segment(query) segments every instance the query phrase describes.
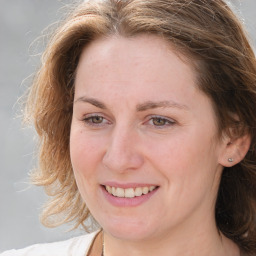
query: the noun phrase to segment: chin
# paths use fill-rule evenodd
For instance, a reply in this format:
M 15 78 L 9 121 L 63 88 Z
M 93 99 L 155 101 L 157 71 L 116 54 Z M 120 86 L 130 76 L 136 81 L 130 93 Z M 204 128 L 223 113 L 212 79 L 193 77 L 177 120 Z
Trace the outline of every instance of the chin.
M 148 223 L 151 223 L 144 220 L 144 221 L 139 220 L 137 221 L 129 219 L 130 220 L 124 220 L 113 219 L 112 217 L 111 222 L 105 222 L 102 226 L 105 232 L 114 237 L 119 239 L 126 240 L 135 240 L 133 241 L 143 240 L 152 237 L 155 233 L 156 229 L 153 228 L 154 225 Z

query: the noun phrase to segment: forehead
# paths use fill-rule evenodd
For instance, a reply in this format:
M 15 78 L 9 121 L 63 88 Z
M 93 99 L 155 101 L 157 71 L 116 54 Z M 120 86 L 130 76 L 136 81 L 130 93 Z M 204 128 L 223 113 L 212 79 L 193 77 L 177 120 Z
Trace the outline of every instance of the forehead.
M 82 57 L 87 58 L 91 62 L 98 62 L 98 56 L 101 61 L 108 57 L 113 59 L 113 61 L 117 59 L 117 57 L 126 59 L 127 60 L 134 60 L 134 58 L 150 58 L 150 62 L 154 62 L 153 57 L 161 56 L 163 54 L 167 57 L 169 57 L 165 55 L 169 52 L 169 56 L 173 52 L 182 61 L 187 64 L 193 64 L 189 62 L 188 54 L 184 52 L 186 50 L 179 51 L 177 46 L 172 43 L 167 41 L 165 38 L 152 34 L 140 34 L 130 37 L 125 37 L 118 35 L 112 35 L 105 37 L 101 37 L 91 42 L 85 46 L 82 52 Z M 117 55 L 117 53 L 122 53 L 121 55 Z M 148 49 L 152 49 L 149 52 Z
M 97 83 L 105 84 L 109 82 L 111 83 L 118 81 L 119 85 L 125 85 L 132 84 L 138 87 L 144 83 L 148 83 L 148 87 L 152 87 L 154 85 L 164 84 L 172 82 L 176 83 L 179 81 L 181 83 L 189 80 L 189 84 L 196 84 L 196 75 L 194 70 L 188 62 L 185 56 L 177 54 L 177 51 L 174 51 L 170 43 L 160 37 L 153 35 L 140 35 L 131 38 L 127 38 L 119 36 L 114 36 L 107 38 L 101 38 L 94 41 L 85 47 L 81 55 L 77 71 L 76 83 L 83 81 L 83 85 L 87 84 L 87 88 L 91 85 Z

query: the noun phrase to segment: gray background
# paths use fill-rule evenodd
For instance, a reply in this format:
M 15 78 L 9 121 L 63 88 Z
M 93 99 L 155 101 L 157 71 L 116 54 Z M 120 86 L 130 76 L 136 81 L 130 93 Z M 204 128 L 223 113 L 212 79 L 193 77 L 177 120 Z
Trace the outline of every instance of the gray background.
M 22 127 L 20 118 L 17 117 L 19 106 L 16 102 L 24 90 L 31 82 L 31 75 L 36 69 L 38 65 L 39 56 L 33 56 L 41 50 L 36 43 L 30 48 L 32 42 L 41 35 L 41 31 L 47 26 L 61 17 L 63 13 L 63 8 L 69 1 L 45 0 L 0 0 L 0 95 L 0 163 L 1 167 L 0 172 L 0 252 L 7 249 L 23 247 L 34 243 L 55 241 L 81 234 L 82 230 L 69 233 L 65 233 L 69 226 L 53 229 L 47 229 L 42 226 L 38 219 L 40 208 L 46 198 L 41 188 L 37 188 L 29 185 L 28 173 L 31 169 L 35 161 L 33 153 L 34 149 L 34 133 L 32 129 Z M 256 46 L 256 0 L 233 0 L 232 2 L 236 7 L 238 14 L 244 21 L 252 41 Z

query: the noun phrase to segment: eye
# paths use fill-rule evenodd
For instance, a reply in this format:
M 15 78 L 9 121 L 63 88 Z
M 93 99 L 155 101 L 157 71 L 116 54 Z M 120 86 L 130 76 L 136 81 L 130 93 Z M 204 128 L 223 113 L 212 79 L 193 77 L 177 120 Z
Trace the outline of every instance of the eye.
M 87 118 L 87 122 L 89 120 L 93 123 L 94 123 L 98 124 L 103 122 L 103 117 L 99 116 L 94 116 Z
M 165 125 L 167 122 L 167 120 L 162 118 L 152 118 L 152 121 L 154 125 L 159 126 Z
M 171 119 L 169 119 L 164 117 L 154 116 L 156 117 L 152 117 L 149 119 L 149 123 L 154 126 L 158 127 L 162 127 L 174 125 L 175 123 L 176 122 Z
M 93 126 L 97 126 L 107 124 L 110 122 L 102 116 L 98 115 L 91 115 L 89 116 L 84 118 L 83 121 L 87 124 Z

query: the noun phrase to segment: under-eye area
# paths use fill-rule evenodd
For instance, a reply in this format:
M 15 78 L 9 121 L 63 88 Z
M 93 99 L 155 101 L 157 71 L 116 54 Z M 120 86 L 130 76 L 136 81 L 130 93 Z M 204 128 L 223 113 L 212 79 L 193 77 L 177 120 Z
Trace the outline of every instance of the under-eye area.
M 127 198 L 132 198 L 141 196 L 146 195 L 159 188 L 159 186 L 148 186 L 132 188 L 124 188 L 108 186 L 102 185 L 107 192 L 112 195 L 116 197 Z

